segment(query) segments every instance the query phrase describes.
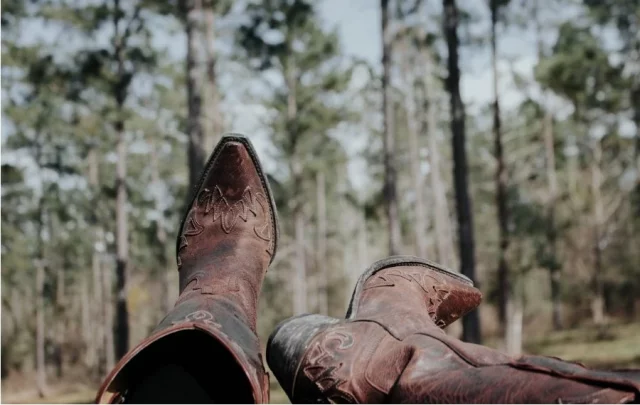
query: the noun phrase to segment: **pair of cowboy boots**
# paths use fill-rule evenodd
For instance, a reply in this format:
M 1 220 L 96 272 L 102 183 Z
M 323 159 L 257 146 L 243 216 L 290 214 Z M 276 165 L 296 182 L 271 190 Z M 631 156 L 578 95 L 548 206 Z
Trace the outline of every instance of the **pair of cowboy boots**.
M 448 403 L 543 403 L 560 402 L 583 403 L 626 403 L 640 400 L 640 371 L 598 371 L 554 358 L 527 355 L 516 359 L 482 346 L 462 342 L 445 334 L 441 329 L 480 305 L 481 295 L 467 278 L 422 259 L 406 256 L 396 256 L 377 262 L 362 275 L 357 283 L 345 320 L 318 315 L 303 315 L 281 322 L 270 336 L 267 346 L 267 362 L 292 402 L 317 403 L 441 402 Z M 266 179 L 251 143 L 240 135 L 227 135 L 220 141 L 208 162 L 180 228 L 177 246 L 177 259 L 180 278 L 180 294 L 175 306 L 149 337 L 124 356 L 107 377 L 99 391 L 95 401 L 111 403 L 265 403 L 269 401 L 269 378 L 264 366 L 256 330 L 257 301 L 263 280 L 276 251 L 278 228 L 275 205 Z

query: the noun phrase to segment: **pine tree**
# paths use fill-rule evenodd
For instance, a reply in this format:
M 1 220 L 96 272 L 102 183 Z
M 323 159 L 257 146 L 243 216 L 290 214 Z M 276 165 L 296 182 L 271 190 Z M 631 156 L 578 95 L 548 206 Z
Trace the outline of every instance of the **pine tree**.
M 553 48 L 553 53 L 538 65 L 538 77 L 545 85 L 571 102 L 574 108 L 572 120 L 578 125 L 580 138 L 577 144 L 581 152 L 588 155 L 590 186 L 590 199 L 593 264 L 591 287 L 593 295 L 592 310 L 594 322 L 604 323 L 603 243 L 605 222 L 604 203 L 602 197 L 602 140 L 590 132 L 589 128 L 595 123 L 603 119 L 606 114 L 615 111 L 621 103 L 620 93 L 615 90 L 624 85 L 620 67 L 611 65 L 607 55 L 597 38 L 592 35 L 588 27 L 567 22 L 560 27 L 558 38 Z
M 458 221 L 458 238 L 461 272 L 477 284 L 477 280 L 475 276 L 475 249 L 471 200 L 468 189 L 468 176 L 465 135 L 465 113 L 464 106 L 460 93 L 460 71 L 458 58 L 459 44 L 457 29 L 459 20 L 458 11 L 455 0 L 443 0 L 444 14 L 444 28 L 448 51 L 448 76 L 446 80 L 446 87 L 450 97 L 452 142 L 454 163 L 454 180 L 456 200 L 456 206 Z M 475 343 L 480 343 L 481 337 L 479 316 L 477 311 L 472 311 L 463 320 L 463 340 Z
M 381 0 L 382 64 L 383 71 L 382 78 L 382 97 L 384 145 L 384 167 L 385 171 L 383 195 L 388 224 L 389 254 L 395 255 L 400 253 L 401 241 L 401 235 L 397 196 L 397 176 L 394 125 L 394 104 L 391 94 L 391 82 L 392 35 L 388 30 L 390 15 L 389 0 Z
M 307 311 L 307 296 L 315 293 L 308 290 L 307 279 L 308 271 L 307 248 L 309 235 L 305 231 L 310 215 L 305 206 L 305 201 L 313 199 L 315 172 L 324 171 L 326 178 L 340 178 L 337 174 L 344 163 L 344 153 L 340 144 L 330 133 L 339 123 L 351 118 L 349 110 L 339 97 L 346 91 L 350 80 L 351 70 L 339 56 L 340 46 L 336 32 L 325 32 L 319 25 L 314 3 L 302 0 L 267 1 L 249 4 L 245 12 L 249 20 L 239 31 L 238 38 L 249 66 L 258 71 L 276 75 L 276 81 L 269 83 L 273 90 L 264 103 L 274 115 L 269 124 L 270 139 L 276 149 L 276 159 L 283 164 L 286 177 L 281 178 L 286 204 L 279 205 L 281 211 L 290 212 L 293 224 L 285 224 L 295 238 L 295 260 L 292 264 L 293 272 L 293 311 L 296 315 Z M 337 183 L 325 188 L 325 193 L 333 193 Z

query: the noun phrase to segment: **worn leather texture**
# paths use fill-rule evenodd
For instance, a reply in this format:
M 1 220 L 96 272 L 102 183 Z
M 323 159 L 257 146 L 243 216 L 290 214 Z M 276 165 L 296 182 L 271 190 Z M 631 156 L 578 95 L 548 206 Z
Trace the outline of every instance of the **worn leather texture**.
M 222 345 L 229 351 L 250 385 L 254 403 L 269 403 L 269 380 L 263 364 L 260 346 L 256 331 L 256 320 L 258 296 L 268 267 L 275 254 L 277 242 L 277 221 L 275 207 L 267 181 L 250 142 L 242 136 L 228 135 L 222 138 L 208 161 L 199 183 L 194 191 L 192 201 L 182 221 L 177 242 L 177 262 L 179 274 L 179 296 L 175 306 L 156 328 L 149 337 L 133 349 L 118 363 L 105 380 L 97 395 L 96 402 L 122 402 L 134 374 L 144 372 L 147 358 L 143 356 L 164 338 L 181 331 L 192 330 L 200 331 L 211 337 L 211 344 Z M 186 356 L 198 356 L 199 347 L 190 347 L 188 338 L 183 349 Z M 225 368 L 225 364 L 210 364 L 205 367 Z
M 304 334 L 291 335 L 288 343 L 304 350 L 286 351 L 272 343 L 267 349 L 269 364 L 275 376 L 288 390 L 289 397 L 293 403 L 590 403 L 626 403 L 640 400 L 640 370 L 600 371 L 551 357 L 535 356 L 512 357 L 487 347 L 463 342 L 445 334 L 442 328 L 478 306 L 482 295 L 468 280 L 438 268 L 432 263 L 409 257 L 394 257 L 374 264 L 375 271 L 370 271 L 359 282 L 346 320 L 324 322 L 322 327 L 315 326 L 314 335 L 301 344 L 290 340 Z M 288 326 L 285 320 L 269 341 L 287 341 Z M 279 366 L 278 356 L 294 353 L 299 357 L 291 360 L 298 366 L 285 368 Z M 297 331 L 302 327 L 305 317 L 295 319 Z M 294 376 L 286 375 L 286 370 L 294 370 Z

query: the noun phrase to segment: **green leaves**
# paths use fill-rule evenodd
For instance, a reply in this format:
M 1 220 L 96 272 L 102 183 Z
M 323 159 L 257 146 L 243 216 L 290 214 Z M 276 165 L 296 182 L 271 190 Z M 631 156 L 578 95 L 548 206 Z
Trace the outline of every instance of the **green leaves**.
M 103 28 L 105 24 L 111 21 L 113 14 L 109 3 L 105 2 L 98 4 L 90 4 L 74 3 L 67 1 L 44 4 L 38 8 L 38 14 L 48 22 L 60 23 L 69 28 L 78 30 L 85 35 L 92 35 Z
M 10 164 L 2 164 L 1 169 L 2 182 L 3 186 L 8 185 L 13 185 L 22 183 L 24 180 L 22 171 L 18 168 Z
M 566 22 L 560 27 L 558 38 L 554 46 L 552 55 L 540 62 L 536 69 L 536 78 L 557 93 L 563 95 L 573 103 L 577 113 L 582 119 L 588 109 L 595 108 L 610 112 L 618 106 L 621 100 L 619 90 L 624 86 L 621 67 L 612 65 L 609 60 L 607 52 L 603 48 L 599 41 L 591 32 L 588 27 L 577 26 L 570 22 Z
M 618 30 L 623 43 L 622 52 L 633 52 L 633 47 L 639 43 L 638 32 L 640 28 L 640 3 L 636 0 L 583 0 L 584 5 L 587 7 L 591 17 L 599 24 L 613 26 Z
M 273 131 L 273 141 L 286 159 L 298 154 L 312 160 L 317 156 L 323 156 L 320 148 L 331 143 L 327 131 L 350 118 L 349 109 L 342 105 L 336 105 L 333 97 L 344 93 L 348 88 L 353 70 L 352 66 L 344 67 L 339 55 L 340 49 L 337 32 L 326 32 L 320 27 L 312 2 L 299 0 L 289 1 L 275 1 L 253 2 L 246 7 L 247 22 L 240 27 L 237 40 L 245 52 L 244 60 L 257 71 L 274 70 L 284 85 L 275 88 L 268 105 L 278 113 L 272 123 Z M 292 119 L 287 114 L 290 100 L 295 100 L 296 116 Z

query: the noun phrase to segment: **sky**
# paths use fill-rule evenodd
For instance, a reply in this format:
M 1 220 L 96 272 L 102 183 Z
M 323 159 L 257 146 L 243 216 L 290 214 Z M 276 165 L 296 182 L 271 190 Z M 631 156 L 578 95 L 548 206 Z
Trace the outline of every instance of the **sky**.
M 379 71 L 381 67 L 381 45 L 379 0 L 324 0 L 317 3 L 320 17 L 327 29 L 337 28 L 344 51 L 347 55 L 366 60 Z M 258 104 L 249 102 L 245 93 L 256 88 L 255 81 L 243 79 L 236 71 L 229 73 L 222 72 L 220 78 L 224 81 L 220 84 L 226 97 L 224 108 L 228 111 L 231 119 L 229 131 L 247 134 L 253 141 L 267 169 L 276 167 L 269 154 L 269 145 L 264 127 L 265 109 Z M 514 88 L 510 72 L 511 68 L 524 78 L 531 78 L 536 60 L 533 32 L 503 28 L 499 33 L 499 88 L 503 112 L 517 106 L 524 96 L 522 92 Z M 492 100 L 493 94 L 489 47 L 484 45 L 481 50 L 468 47 L 461 48 L 461 92 L 469 114 L 476 114 Z M 185 53 L 185 40 L 183 32 L 159 29 L 155 43 L 168 48 L 172 56 L 182 59 Z M 486 35 L 489 30 L 489 17 L 485 2 L 474 0 L 459 0 L 459 6 L 475 8 L 473 12 L 482 16 L 482 22 L 474 25 L 476 35 Z M 343 134 L 345 149 L 353 156 L 367 144 L 366 133 Z M 24 27 L 25 39 L 57 38 L 35 21 L 28 27 Z M 349 167 L 349 172 L 355 183 L 364 183 L 357 180 L 365 167 L 363 161 L 354 158 Z M 367 73 L 363 70 L 357 71 L 354 83 L 362 83 L 369 79 Z M 3 113 L 2 138 L 5 139 L 7 132 L 6 118 Z M 103 43 L 109 40 L 109 32 L 96 40 Z M 216 44 L 216 49 L 224 49 L 225 43 Z M 431 6 L 439 7 L 440 2 L 430 2 Z M 549 43 L 553 40 L 552 34 L 546 38 Z M 440 15 L 440 10 L 434 9 L 434 15 Z M 67 49 L 73 45 L 65 43 Z M 440 27 L 430 27 L 435 31 Z M 63 41 L 58 40 L 57 47 Z M 351 127 L 348 131 L 357 131 Z M 3 154 L 3 160 L 9 157 Z
M 320 15 L 326 22 L 328 26 L 337 26 L 345 49 L 346 53 L 363 58 L 375 66 L 381 64 L 380 19 L 379 1 L 373 0 L 325 0 L 320 3 Z M 461 81 L 461 90 L 463 98 L 470 109 L 469 113 L 473 113 L 475 108 L 490 101 L 493 96 L 492 83 L 492 75 L 489 62 L 488 46 L 485 52 L 468 55 L 462 52 L 463 73 Z M 520 59 L 517 64 L 518 71 L 531 74 L 535 59 L 534 39 L 525 37 L 510 37 L 500 41 L 500 51 L 503 55 L 516 56 Z M 518 92 L 509 90 L 510 84 L 506 72 L 507 65 L 502 64 L 502 74 L 501 93 L 504 105 L 512 105 L 520 100 L 521 96 Z M 473 0 L 474 4 L 482 4 L 485 2 Z M 470 0 L 459 2 L 462 3 L 473 4 Z M 480 7 L 477 12 L 484 12 Z

